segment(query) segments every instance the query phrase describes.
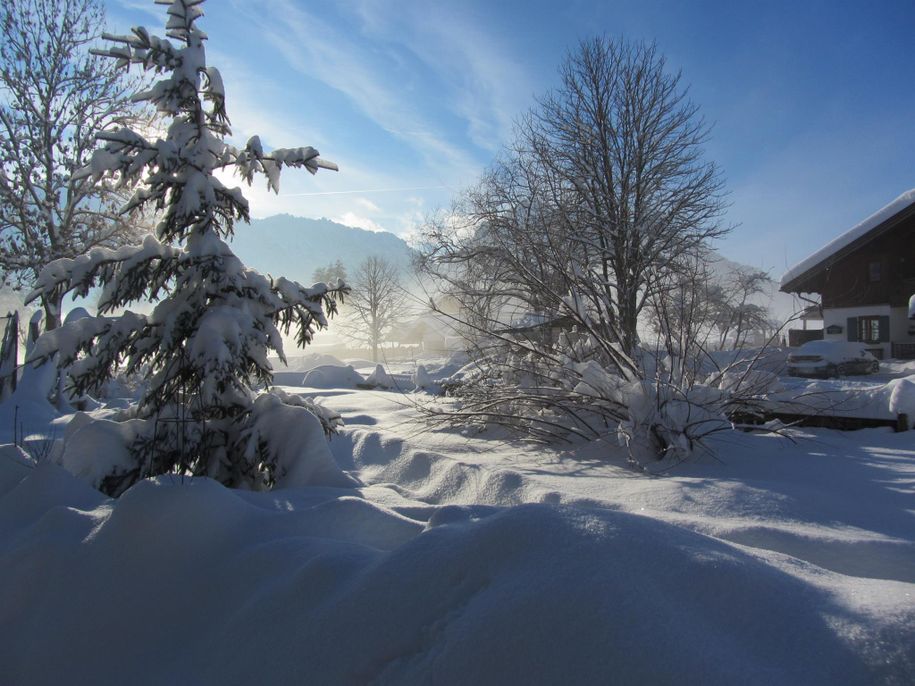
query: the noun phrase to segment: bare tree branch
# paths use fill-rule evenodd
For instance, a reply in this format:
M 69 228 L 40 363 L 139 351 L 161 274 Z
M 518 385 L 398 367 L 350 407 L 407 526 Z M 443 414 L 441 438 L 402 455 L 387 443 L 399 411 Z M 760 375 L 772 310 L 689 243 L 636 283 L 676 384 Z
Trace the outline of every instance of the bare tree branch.
M 89 161 L 98 133 L 129 125 L 136 126 L 149 122 L 148 112 L 130 99 L 140 82 L 126 78 L 111 62 L 90 54 L 90 47 L 105 19 L 102 4 L 96 0 L 9 0 L 0 7 L 0 278 L 18 287 L 32 287 L 42 268 L 55 259 L 75 257 L 99 246 L 111 247 L 131 242 L 142 229 L 118 212 L 126 197 L 111 184 L 96 185 L 72 175 Z M 43 300 L 48 330 L 59 325 L 60 303 Z

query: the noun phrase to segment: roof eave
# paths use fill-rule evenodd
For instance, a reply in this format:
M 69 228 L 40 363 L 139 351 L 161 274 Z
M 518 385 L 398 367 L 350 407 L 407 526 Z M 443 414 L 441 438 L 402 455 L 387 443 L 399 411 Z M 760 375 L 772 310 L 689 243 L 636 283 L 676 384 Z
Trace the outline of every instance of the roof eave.
M 915 214 L 915 204 L 911 204 L 885 220 L 872 229 L 811 267 L 788 282 L 780 286 L 779 291 L 789 293 L 811 293 L 819 291 L 801 288 L 803 284 L 813 279 L 831 267 L 837 262 L 879 237 L 897 225 Z

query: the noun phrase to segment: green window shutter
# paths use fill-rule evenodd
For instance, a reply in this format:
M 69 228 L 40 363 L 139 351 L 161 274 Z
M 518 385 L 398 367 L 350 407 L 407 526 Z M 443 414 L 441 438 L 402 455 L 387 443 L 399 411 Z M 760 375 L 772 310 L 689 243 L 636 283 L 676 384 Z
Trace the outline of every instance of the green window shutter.
M 890 341 L 890 316 L 879 316 L 879 342 L 885 343 Z
M 858 317 L 848 317 L 846 326 L 847 336 L 847 340 L 850 342 L 858 342 Z

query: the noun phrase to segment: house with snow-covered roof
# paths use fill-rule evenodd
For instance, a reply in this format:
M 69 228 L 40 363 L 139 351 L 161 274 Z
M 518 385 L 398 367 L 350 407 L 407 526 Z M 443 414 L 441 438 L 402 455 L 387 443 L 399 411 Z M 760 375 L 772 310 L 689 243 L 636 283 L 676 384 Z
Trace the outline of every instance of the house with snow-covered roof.
M 403 345 L 418 345 L 419 351 L 428 354 L 447 354 L 463 350 L 465 346 L 465 341 L 459 334 L 454 320 L 445 315 L 433 313 L 427 313 L 400 323 L 387 338 L 391 341 Z
M 903 194 L 787 271 L 781 279 L 780 288 L 783 292 L 801 294 L 818 294 L 821 299 L 824 338 L 828 340 L 862 342 L 879 358 L 898 357 L 915 358 L 915 323 L 909 319 L 909 299 L 915 292 L 915 188 Z

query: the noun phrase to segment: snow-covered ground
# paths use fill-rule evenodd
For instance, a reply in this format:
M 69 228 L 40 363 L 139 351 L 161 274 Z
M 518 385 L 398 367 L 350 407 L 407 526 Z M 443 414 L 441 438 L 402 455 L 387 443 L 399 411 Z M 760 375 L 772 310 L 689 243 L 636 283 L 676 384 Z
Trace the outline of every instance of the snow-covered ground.
M 362 484 L 350 489 L 308 488 L 260 493 L 231 491 L 205 479 L 162 478 L 141 483 L 113 502 L 46 460 L 37 465 L 12 446 L 0 452 L 0 681 L 17 684 L 104 683 L 589 683 L 908 684 L 915 681 L 915 432 L 792 430 L 789 437 L 727 432 L 714 440 L 711 452 L 660 477 L 633 473 L 612 437 L 590 445 L 548 449 L 486 432 L 431 431 L 421 424 L 414 403 L 429 396 L 365 390 L 288 387 L 287 391 L 312 395 L 343 415 L 347 427 L 329 444 L 335 460 Z

